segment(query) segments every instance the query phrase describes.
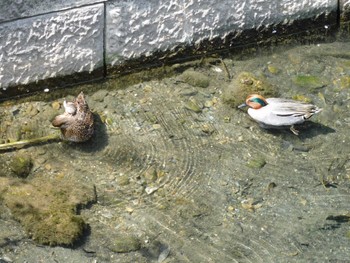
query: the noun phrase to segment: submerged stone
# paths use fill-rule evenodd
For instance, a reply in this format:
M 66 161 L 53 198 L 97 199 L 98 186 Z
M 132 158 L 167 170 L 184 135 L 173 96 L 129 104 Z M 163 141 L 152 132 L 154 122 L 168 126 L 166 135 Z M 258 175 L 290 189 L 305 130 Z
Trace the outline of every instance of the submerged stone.
M 130 179 L 128 175 L 122 175 L 117 178 L 117 182 L 119 186 L 124 186 L 129 185 L 130 181 Z
M 248 95 L 252 94 L 257 93 L 265 97 L 273 97 L 277 96 L 277 91 L 276 87 L 269 83 L 266 78 L 262 77 L 255 77 L 252 73 L 248 72 L 242 72 L 238 74 L 238 75 L 226 88 L 223 92 L 223 101 L 229 105 L 233 108 L 237 108 L 240 104 L 244 103 Z
M 125 253 L 139 250 L 141 247 L 141 243 L 139 239 L 133 236 L 129 235 L 121 235 L 121 234 L 117 236 L 114 241 L 109 247 L 113 252 L 121 253 Z
M 350 88 L 350 76 L 342 76 L 339 80 L 339 85 L 340 89 L 345 89 Z
M 19 155 L 13 157 L 11 162 L 10 164 L 10 168 L 11 170 L 16 176 L 24 178 L 28 176 L 31 170 L 33 165 L 31 157 L 23 154 L 19 154 Z
M 157 179 L 157 172 L 155 168 L 153 167 L 148 168 L 144 173 L 143 176 L 146 182 L 149 183 L 155 182 Z
M 54 110 L 59 110 L 61 106 L 60 102 L 56 101 L 54 101 L 54 103 L 53 101 L 51 105 Z
M 209 86 L 210 82 L 210 81 L 209 77 L 203 74 L 204 73 L 197 72 L 191 69 L 184 71 L 180 77 L 181 80 L 193 86 L 197 87 L 206 88 Z
M 303 95 L 299 94 L 297 94 L 293 96 L 292 99 L 299 101 L 305 102 L 306 103 L 310 103 L 311 101 L 312 100 L 308 98 Z
M 278 74 L 280 70 L 275 66 L 271 65 L 268 65 L 267 67 L 268 71 L 272 74 Z
M 261 157 L 257 157 L 253 159 L 251 159 L 247 162 L 247 166 L 251 168 L 256 168 L 258 169 L 264 167 L 266 165 L 266 161 L 263 157 L 259 156 Z
M 311 89 L 311 90 L 323 87 L 325 84 L 319 77 L 310 75 L 298 75 L 293 79 L 293 83 L 298 86 L 302 88 L 304 88 Z
M 192 98 L 188 100 L 185 105 L 185 108 L 192 111 L 196 113 L 201 113 L 202 111 L 202 107 L 203 109 L 202 105 L 201 105 L 193 98 Z
M 39 176 L 29 181 L 23 181 L 18 179 L 4 178 L 0 178 L 0 198 L 3 202 L 10 210 L 14 218 L 19 221 L 24 228 L 28 235 L 40 244 L 51 245 L 71 245 L 82 236 L 85 225 L 83 218 L 76 214 L 77 206 L 83 206 L 95 201 L 95 194 L 93 189 L 77 183 L 63 179 L 49 179 L 44 176 Z

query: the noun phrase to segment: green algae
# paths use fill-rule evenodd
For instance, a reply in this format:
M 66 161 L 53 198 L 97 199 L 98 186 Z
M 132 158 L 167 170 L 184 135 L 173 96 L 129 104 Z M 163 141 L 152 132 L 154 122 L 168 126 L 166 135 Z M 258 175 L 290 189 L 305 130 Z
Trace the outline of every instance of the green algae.
M 202 111 L 202 105 L 199 104 L 194 98 L 190 98 L 185 104 L 184 107 L 187 109 L 192 111 L 196 113 L 201 113 Z
M 275 97 L 278 93 L 276 87 L 269 83 L 265 77 L 261 76 L 258 77 L 249 72 L 240 72 L 237 77 L 233 79 L 223 92 L 223 101 L 227 104 L 231 106 L 232 108 L 236 108 L 245 101 L 248 95 L 256 93 L 261 95 L 265 97 Z
M 311 90 L 311 91 L 324 86 L 325 84 L 319 77 L 310 75 L 298 75 L 293 79 L 293 83 L 298 86 L 302 88 L 305 88 Z
M 308 103 L 312 102 L 311 101 L 311 99 L 310 99 L 305 96 L 301 94 L 297 94 L 293 96 L 292 99 L 303 102 Z
M 78 206 L 83 206 L 95 201 L 94 189 L 63 179 L 49 179 L 44 176 L 38 176 L 31 180 L 23 180 L 12 178 L 0 177 L 0 198 L 5 205 L 9 208 L 14 218 L 19 221 L 29 236 L 39 244 L 50 245 L 73 245 L 82 235 L 86 225 L 82 217 L 76 214 Z
M 346 89 L 350 88 L 350 76 L 344 76 L 340 78 L 339 81 L 339 85 L 341 89 Z
M 258 156 L 258 157 L 251 159 L 246 163 L 247 167 L 257 169 L 259 169 L 265 166 L 266 164 L 266 160 L 262 156 Z
M 281 70 L 277 67 L 273 65 L 268 65 L 267 67 L 268 71 L 272 74 L 278 74 L 280 71 Z
M 16 176 L 24 178 L 28 176 L 32 168 L 33 164 L 31 157 L 26 155 L 20 154 L 18 154 L 12 158 L 12 160 L 10 164 L 10 168 L 11 170 Z
M 115 237 L 113 244 L 110 245 L 109 248 L 111 250 L 118 253 L 125 253 L 139 250 L 141 247 L 141 243 L 139 239 L 134 236 L 130 235 L 124 235 L 120 234 Z

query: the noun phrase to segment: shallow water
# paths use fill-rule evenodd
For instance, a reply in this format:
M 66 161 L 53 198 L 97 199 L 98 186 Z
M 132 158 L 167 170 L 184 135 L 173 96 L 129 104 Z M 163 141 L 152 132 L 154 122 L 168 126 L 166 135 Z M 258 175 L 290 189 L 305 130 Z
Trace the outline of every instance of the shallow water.
M 224 59 L 224 63 L 198 62 L 193 69 L 209 77 L 209 86 L 189 81 L 180 74 L 160 80 L 148 81 L 114 90 L 114 80 L 93 87 L 85 86 L 70 90 L 69 94 L 77 94 L 84 88 L 90 108 L 99 118 L 95 137 L 90 142 L 83 144 L 53 142 L 0 154 L 2 176 L 10 176 L 9 162 L 18 152 L 32 156 L 33 167 L 26 181 L 41 175 L 48 178 L 66 177 L 75 183 L 96 187 L 97 203 L 79 212 L 90 227 L 85 239 L 73 248 L 38 246 L 27 236 L 6 207 L 1 206 L 0 227 L 0 256 L 4 261 L 25 262 L 163 262 L 348 262 L 350 254 L 349 240 L 350 236 L 350 153 L 349 141 L 350 119 L 350 43 L 335 43 L 296 47 L 262 56 L 245 59 Z M 281 97 L 309 100 L 323 109 L 310 123 L 300 128 L 300 136 L 295 136 L 288 130 L 269 131 L 261 129 L 244 111 L 233 108 L 223 102 L 223 94 L 235 84 L 241 72 L 249 72 L 276 87 Z M 54 100 L 36 101 L 1 106 L 1 133 L 3 142 L 43 136 L 57 132 L 49 124 L 52 117 L 64 111 L 59 103 L 73 96 Z M 141 246 L 128 253 L 116 253 L 116 240 L 123 240 L 130 237 Z M 306 84 L 300 77 L 313 76 Z

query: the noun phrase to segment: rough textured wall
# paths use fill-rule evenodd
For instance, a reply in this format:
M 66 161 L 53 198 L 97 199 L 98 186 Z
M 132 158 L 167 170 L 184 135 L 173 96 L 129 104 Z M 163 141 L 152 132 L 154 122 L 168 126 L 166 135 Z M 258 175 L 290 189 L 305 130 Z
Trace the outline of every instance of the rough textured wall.
M 346 10 L 350 9 L 350 0 L 340 0 L 340 4 L 346 9 L 348 9 Z
M 0 25 L 0 45 L 1 49 L 0 58 L 0 87 L 4 89 L 9 86 L 21 84 L 25 84 L 43 79 L 72 74 L 77 72 L 92 71 L 97 68 L 103 66 L 103 3 L 98 5 L 86 7 L 24 19 L 18 20 Z
M 154 0 L 122 1 L 108 1 L 107 10 L 107 61 L 112 65 L 122 63 L 124 59 L 128 59 L 150 54 L 156 50 L 165 50 L 170 49 L 181 43 L 195 43 L 207 38 L 213 38 L 217 36 L 224 36 L 231 32 L 271 25 L 284 21 L 288 23 L 294 20 L 316 16 L 322 13 L 333 11 L 337 9 L 337 0 L 306 0 L 302 1 L 288 0 L 271 1 L 267 0 L 244 1 L 240 0 L 171 0 Z
M 19 18 L 32 16 L 52 12 L 64 10 L 70 8 L 78 7 L 80 6 L 97 3 L 104 2 L 103 0 L 98 1 L 96 0 L 0 0 L 0 22 L 11 20 Z
M 349 13 L 350 13 L 350 0 L 340 0 L 339 2 L 341 14 L 339 15 L 344 16 Z M 346 18 L 348 19 L 344 22 L 349 22 L 349 17 Z
M 339 19 L 340 23 L 339 36 L 340 38 L 344 37 L 347 39 L 349 35 L 350 31 L 350 0 L 340 0 L 339 3 L 340 17 Z
M 239 33 L 243 30 L 262 27 L 267 27 L 274 31 L 273 25 L 280 23 L 289 23 L 294 20 L 314 17 L 337 9 L 338 0 L 281 0 L 277 1 L 265 0 L 112 0 L 56 0 L 0 0 L 0 88 L 0 98 L 8 87 L 36 82 L 44 79 L 73 74 L 79 72 L 90 72 L 100 67 L 105 66 L 111 67 L 122 64 L 127 60 L 150 55 L 156 51 L 166 51 L 174 49 L 180 45 L 195 44 L 207 39 L 212 39 L 216 37 L 223 38 L 230 33 Z M 349 0 L 342 0 L 343 6 L 349 6 Z M 103 65 L 104 60 L 107 64 Z

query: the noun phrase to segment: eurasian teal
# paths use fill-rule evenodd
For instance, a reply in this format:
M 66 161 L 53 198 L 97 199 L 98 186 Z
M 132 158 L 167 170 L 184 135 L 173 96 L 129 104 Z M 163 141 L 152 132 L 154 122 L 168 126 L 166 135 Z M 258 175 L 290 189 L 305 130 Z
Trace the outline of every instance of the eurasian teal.
M 82 142 L 86 141 L 90 139 L 94 132 L 94 122 L 93 115 L 89 108 L 82 91 L 73 102 L 66 102 L 65 100 L 63 104 L 65 111 L 63 114 L 56 116 L 52 122 L 52 125 L 60 128 L 63 138 L 69 141 L 78 142 Z
M 275 98 L 268 98 L 266 99 L 260 95 L 256 94 L 252 94 L 247 97 L 246 102 L 237 108 L 242 108 L 249 105 L 248 114 L 256 121 L 257 121 L 262 128 L 284 128 L 289 127 L 292 132 L 296 135 L 300 134 L 294 127 L 295 124 L 300 124 L 304 122 L 314 115 L 322 110 L 322 109 L 312 104 L 302 102 L 289 99 Z

